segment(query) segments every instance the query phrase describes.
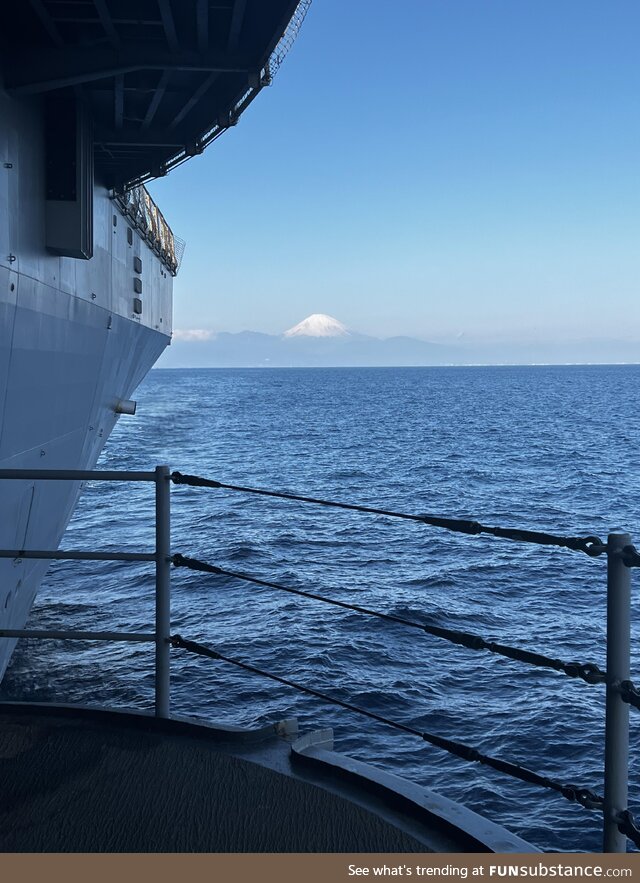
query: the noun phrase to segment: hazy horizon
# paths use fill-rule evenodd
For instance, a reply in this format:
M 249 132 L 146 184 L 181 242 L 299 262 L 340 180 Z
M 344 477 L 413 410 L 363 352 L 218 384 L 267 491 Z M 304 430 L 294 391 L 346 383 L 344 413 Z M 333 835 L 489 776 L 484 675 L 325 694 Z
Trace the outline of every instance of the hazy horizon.
M 634 341 L 614 340 L 603 338 L 541 339 L 487 338 L 468 335 L 429 340 L 410 335 L 392 335 L 384 337 L 363 334 L 356 329 L 345 327 L 338 319 L 325 315 L 308 317 L 292 328 L 273 334 L 248 329 L 238 332 L 212 331 L 204 329 L 175 330 L 173 342 L 160 359 L 159 367 L 373 367 L 522 365 L 629 364 L 640 363 L 640 344 Z

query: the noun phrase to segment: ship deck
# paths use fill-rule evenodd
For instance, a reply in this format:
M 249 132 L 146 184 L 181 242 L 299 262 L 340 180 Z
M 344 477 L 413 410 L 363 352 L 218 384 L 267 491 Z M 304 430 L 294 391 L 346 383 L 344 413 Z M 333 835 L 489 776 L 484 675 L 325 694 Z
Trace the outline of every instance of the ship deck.
M 394 852 L 531 851 L 531 847 L 491 823 L 454 804 L 457 821 L 429 802 L 433 795 L 420 789 L 427 800 L 388 786 L 384 773 L 369 775 L 374 769 L 302 740 L 297 751 L 280 726 L 251 731 L 210 727 L 184 721 L 158 719 L 146 715 L 54 706 L 0 705 L 0 763 L 3 785 L 0 801 L 0 850 L 7 852 Z

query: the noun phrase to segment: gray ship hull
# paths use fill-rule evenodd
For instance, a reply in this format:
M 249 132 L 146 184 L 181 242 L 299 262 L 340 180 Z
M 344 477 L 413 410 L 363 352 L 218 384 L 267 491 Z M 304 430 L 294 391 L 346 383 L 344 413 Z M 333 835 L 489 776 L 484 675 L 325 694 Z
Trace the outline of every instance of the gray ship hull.
M 111 200 L 106 188 L 95 185 L 93 203 L 94 250 L 90 261 L 52 255 L 45 246 L 44 155 L 39 102 L 14 101 L 0 91 L 0 349 L 0 468 L 93 468 L 117 420 L 118 403 L 128 400 L 171 339 L 172 276 L 156 253 Z M 6 549 L 56 549 L 71 516 L 81 488 L 68 482 L 4 481 L 0 489 L 0 547 Z M 0 559 L 0 628 L 21 628 L 25 623 L 48 562 Z M 4 673 L 15 641 L 0 639 L 0 678 Z

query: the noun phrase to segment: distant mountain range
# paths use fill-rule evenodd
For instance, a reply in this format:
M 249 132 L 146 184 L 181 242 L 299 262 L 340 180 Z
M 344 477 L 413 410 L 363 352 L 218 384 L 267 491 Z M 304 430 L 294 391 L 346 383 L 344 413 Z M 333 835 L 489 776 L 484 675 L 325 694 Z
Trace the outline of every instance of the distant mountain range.
M 454 344 L 441 344 L 404 336 L 381 339 L 357 333 L 348 329 L 338 320 L 323 314 L 314 314 L 280 335 L 272 335 L 249 331 L 237 333 L 214 333 L 202 330 L 176 331 L 171 345 L 162 358 L 159 367 L 361 367 L 496 364 L 537 364 L 640 362 L 640 343 L 610 340 L 579 340 L 575 341 L 516 343 L 503 342 L 482 343 L 460 340 Z

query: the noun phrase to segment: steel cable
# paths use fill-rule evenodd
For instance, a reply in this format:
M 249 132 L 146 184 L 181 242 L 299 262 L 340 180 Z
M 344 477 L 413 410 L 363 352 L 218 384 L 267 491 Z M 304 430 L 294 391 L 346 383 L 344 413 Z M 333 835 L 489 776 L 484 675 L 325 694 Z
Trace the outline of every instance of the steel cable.
M 603 810 L 603 798 L 591 790 L 571 784 L 564 784 L 514 763 L 487 755 L 472 747 L 392 720 L 314 689 L 258 668 L 240 660 L 225 655 L 200 643 L 185 639 L 180 635 L 173 635 L 168 639 L 171 646 L 201 656 L 226 662 L 258 675 L 266 677 L 279 683 L 389 726 L 415 736 L 430 744 L 467 761 L 480 763 L 521 781 L 555 791 L 570 801 L 578 803 L 585 808 Z
M 608 550 L 599 537 L 591 535 L 584 537 L 561 536 L 545 532 L 485 525 L 475 520 L 443 517 L 426 514 L 415 514 L 323 499 L 224 483 L 214 480 L 173 471 L 170 479 L 176 484 L 229 490 L 342 509 L 409 520 L 467 535 L 487 534 L 515 541 L 559 547 L 583 552 L 593 558 Z
M 241 573 L 224 569 L 198 559 L 190 558 L 180 554 L 173 554 L 172 559 L 174 566 L 231 578 L 268 588 L 296 595 L 421 630 L 426 633 L 474 651 L 487 651 L 517 661 L 534 666 L 548 668 L 561 672 L 571 678 L 579 678 L 589 684 L 606 683 L 606 672 L 601 670 L 595 663 L 568 663 L 538 653 L 485 640 L 480 636 L 458 630 L 422 623 L 392 614 L 373 610 L 362 606 L 320 595 L 316 593 L 294 588 Z M 634 698 L 624 700 L 635 704 Z M 631 695 L 632 690 L 628 689 L 626 694 Z
M 631 811 L 627 809 L 618 815 L 618 830 L 625 835 L 628 839 L 632 841 L 636 847 L 640 848 L 640 830 Z

